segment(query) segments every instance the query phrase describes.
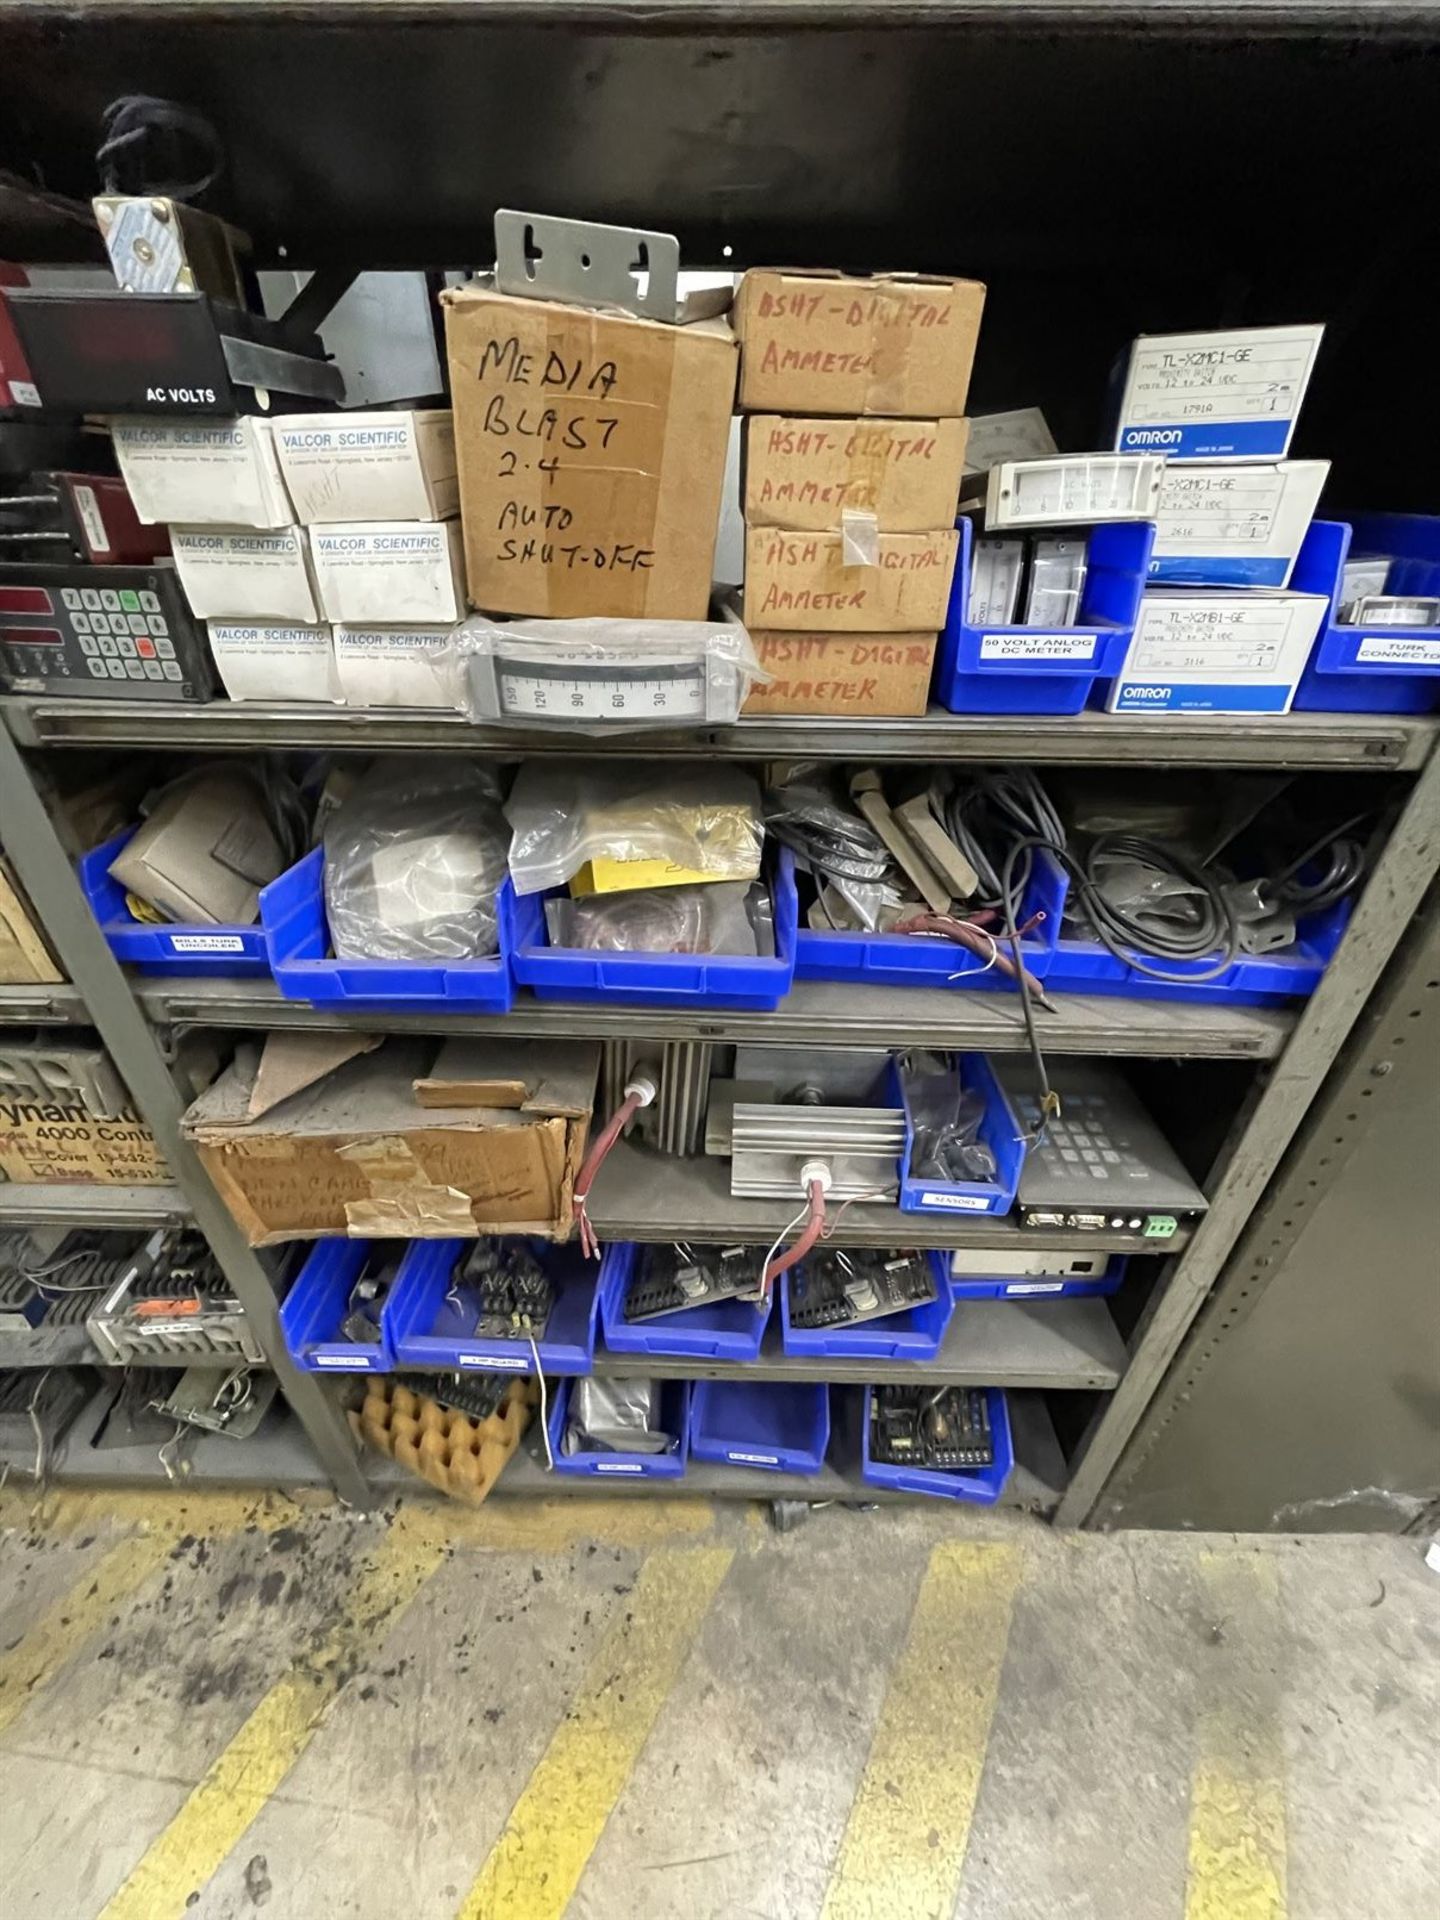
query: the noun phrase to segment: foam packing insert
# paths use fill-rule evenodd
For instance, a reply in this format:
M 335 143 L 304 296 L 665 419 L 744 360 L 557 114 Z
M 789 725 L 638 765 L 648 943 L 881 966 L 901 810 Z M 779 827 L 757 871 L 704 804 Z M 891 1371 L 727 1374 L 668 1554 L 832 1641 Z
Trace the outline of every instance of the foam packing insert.
M 377 1375 L 369 1383 L 360 1411 L 349 1414 L 352 1426 L 361 1440 L 386 1454 L 448 1496 L 477 1506 L 487 1497 L 524 1435 L 537 1393 L 532 1380 L 512 1380 L 495 1414 L 480 1422 Z

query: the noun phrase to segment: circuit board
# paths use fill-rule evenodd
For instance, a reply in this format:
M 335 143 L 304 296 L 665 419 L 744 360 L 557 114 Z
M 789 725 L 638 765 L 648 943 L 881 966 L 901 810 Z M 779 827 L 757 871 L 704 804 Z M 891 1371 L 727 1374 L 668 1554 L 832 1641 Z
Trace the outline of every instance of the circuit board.
M 447 1300 L 463 1314 L 466 1295 L 473 1299 L 477 1316 L 471 1331 L 475 1337 L 523 1340 L 538 1339 L 544 1332 L 556 1300 L 552 1282 L 528 1247 L 482 1240 L 457 1266 Z
M 642 1248 L 623 1302 L 623 1319 L 632 1323 L 737 1298 L 760 1299 L 761 1253 L 742 1246 L 692 1249 L 687 1243 Z
M 952 1386 L 939 1388 L 882 1386 L 871 1391 L 869 1449 L 873 1461 L 890 1466 L 913 1466 L 942 1471 L 986 1467 L 995 1461 L 987 1390 Z
M 808 1261 L 789 1277 L 789 1318 L 791 1326 L 807 1330 L 853 1325 L 894 1315 L 935 1301 L 938 1291 L 931 1262 L 924 1254 L 852 1248 L 827 1251 Z
M 434 1374 L 402 1371 L 390 1376 L 394 1385 L 404 1387 L 419 1398 L 429 1399 L 481 1423 L 496 1413 L 510 1391 L 515 1376 L 508 1374 Z

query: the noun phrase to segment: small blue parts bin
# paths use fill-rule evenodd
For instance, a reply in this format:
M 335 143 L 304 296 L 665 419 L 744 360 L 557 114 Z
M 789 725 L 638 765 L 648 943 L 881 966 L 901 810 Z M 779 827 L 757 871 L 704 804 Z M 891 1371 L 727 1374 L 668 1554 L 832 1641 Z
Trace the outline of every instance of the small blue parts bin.
M 425 1012 L 506 1012 L 514 1001 L 509 957 L 513 946 L 515 899 L 508 876 L 495 894 L 500 946 L 496 955 L 468 961 L 447 960 L 435 962 L 333 958 L 324 900 L 324 851 L 318 847 L 260 892 L 261 916 L 270 969 L 283 996 L 317 1005 L 337 1005 L 353 1011 Z
M 953 1302 L 944 1253 L 932 1249 L 919 1256 L 928 1263 L 935 1282 L 936 1299 L 889 1316 L 847 1325 L 803 1328 L 791 1322 L 792 1289 L 802 1285 L 806 1262 L 783 1275 L 781 1285 L 782 1336 L 784 1353 L 797 1356 L 920 1361 L 933 1359 L 939 1351 L 952 1316 Z
M 955 1064 L 961 1086 L 983 1098 L 986 1111 L 977 1136 L 995 1158 L 995 1176 L 990 1180 L 947 1181 L 931 1173 L 922 1173 L 914 1167 L 916 1123 L 907 1094 L 905 1076 L 892 1063 L 893 1095 L 905 1109 L 906 1143 L 901 1169 L 899 1205 L 902 1212 L 935 1212 L 981 1214 L 1008 1213 L 1017 1191 L 1025 1155 L 1022 1129 L 985 1055 L 977 1053 L 963 1053 Z
M 672 1451 L 661 1453 L 585 1450 L 569 1453 L 564 1452 L 564 1440 L 574 1387 L 568 1378 L 552 1388 L 547 1430 L 556 1473 L 564 1475 L 608 1476 L 614 1478 L 679 1478 L 685 1475 L 689 1452 L 689 1386 L 684 1381 L 667 1381 L 660 1384 L 660 1429 L 675 1436 L 677 1444 Z
M 1440 516 L 1377 515 L 1357 517 L 1352 528 L 1344 523 L 1314 521 L 1296 562 L 1292 587 L 1327 595 L 1329 606 L 1293 702 L 1293 711 L 1428 713 L 1440 711 L 1440 628 L 1342 623 L 1338 618 L 1343 569 L 1349 557 L 1391 555 L 1386 593 L 1422 597 L 1440 596 Z
M 269 975 L 265 935 L 260 925 L 152 925 L 136 919 L 128 906 L 124 889 L 110 875 L 109 869 L 139 829 L 133 825 L 83 856 L 78 865 L 80 884 L 102 933 L 116 959 L 153 974 L 227 977 L 251 977 Z
M 954 1470 L 938 1470 L 924 1467 L 888 1465 L 872 1459 L 870 1449 L 871 1409 L 876 1387 L 866 1387 L 862 1415 L 862 1479 L 868 1483 L 897 1491 L 982 1504 L 993 1504 L 999 1499 L 1014 1463 L 1013 1443 L 1005 1392 L 995 1388 L 985 1389 L 994 1457 L 992 1465 Z
M 644 1353 L 662 1356 L 708 1358 L 739 1362 L 756 1359 L 770 1315 L 770 1301 L 756 1303 L 736 1297 L 635 1322 L 626 1321 L 623 1302 L 632 1277 L 647 1250 L 633 1243 L 617 1243 L 607 1246 L 601 1262 L 598 1286 L 600 1313 L 606 1347 L 615 1352 Z M 765 1249 L 755 1249 L 757 1265 Z
M 541 998 L 578 1003 L 625 1003 L 642 1006 L 689 1006 L 739 1010 L 773 1010 L 788 993 L 795 971 L 798 907 L 792 854 L 781 849 L 769 880 L 773 910 L 775 953 L 767 956 L 641 952 L 560 948 L 549 945 L 544 908 L 545 894 L 520 895 L 515 902 L 515 939 L 513 969 L 516 980 Z
M 402 1243 L 331 1237 L 318 1242 L 306 1259 L 280 1311 L 280 1324 L 290 1356 L 302 1370 L 317 1372 L 390 1372 L 394 1366 L 390 1316 L 397 1287 L 393 1284 L 380 1309 L 378 1337 L 372 1341 L 351 1341 L 342 1332 L 356 1284 L 363 1275 L 378 1276 L 405 1253 Z
M 474 1238 L 412 1241 L 402 1263 L 388 1310 L 393 1348 L 398 1366 L 449 1371 L 474 1369 L 534 1373 L 535 1354 L 529 1337 L 485 1337 L 475 1333 L 475 1304 L 468 1289 L 455 1287 L 457 1273 L 476 1244 Z M 544 1240 L 521 1241 L 545 1270 L 555 1292 L 546 1324 L 535 1342 L 541 1370 L 548 1375 L 589 1374 L 593 1361 L 597 1313 L 594 1263 L 586 1261 L 577 1245 L 559 1246 Z
M 803 1475 L 818 1475 L 823 1464 L 830 1433 L 829 1390 L 824 1384 L 699 1381 L 691 1393 L 690 1450 L 697 1459 Z
M 960 548 L 936 669 L 935 688 L 940 703 L 955 713 L 1078 713 L 1086 707 L 1096 677 L 1114 674 L 1132 637 L 1146 581 L 1155 531 L 1150 522 L 1120 522 L 1097 526 L 1088 533 L 1086 575 L 1076 623 L 1070 627 L 973 626 L 969 616 L 975 533 L 968 515 L 959 520 Z

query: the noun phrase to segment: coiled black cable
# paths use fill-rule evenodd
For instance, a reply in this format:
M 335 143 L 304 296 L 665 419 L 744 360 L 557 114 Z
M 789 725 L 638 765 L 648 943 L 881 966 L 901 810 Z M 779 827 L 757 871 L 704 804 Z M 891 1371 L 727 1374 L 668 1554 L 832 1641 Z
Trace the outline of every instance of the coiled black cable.
M 1068 855 L 1065 860 L 1075 888 L 1076 902 L 1094 934 L 1110 953 L 1144 976 L 1162 981 L 1193 982 L 1217 978 L 1232 966 L 1239 952 L 1239 931 L 1233 908 L 1216 876 L 1181 853 L 1135 834 L 1110 833 L 1097 836 L 1088 848 L 1083 868 Z M 1104 868 L 1116 862 L 1135 864 L 1184 883 L 1192 892 L 1177 903 L 1163 926 L 1153 917 L 1118 906 L 1103 890 Z M 1198 972 L 1193 964 L 1178 972 L 1153 962 L 1197 962 L 1218 956 Z
M 1010 880 L 1017 906 L 1031 880 L 1037 847 L 1063 852 L 1068 842 L 1065 829 L 1051 799 L 1036 774 L 1028 768 L 982 769 L 957 780 L 943 800 L 941 822 L 948 836 L 976 872 L 979 885 L 970 907 L 1000 909 L 1005 899 L 1004 875 L 1013 846 L 1023 848 Z

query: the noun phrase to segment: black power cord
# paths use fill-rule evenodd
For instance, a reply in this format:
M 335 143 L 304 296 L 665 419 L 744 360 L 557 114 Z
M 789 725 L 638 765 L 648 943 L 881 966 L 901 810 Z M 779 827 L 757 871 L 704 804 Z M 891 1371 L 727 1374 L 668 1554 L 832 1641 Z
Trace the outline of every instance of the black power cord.
M 1018 904 L 1030 882 L 1037 846 L 1063 853 L 1068 839 L 1059 814 L 1037 775 L 1028 768 L 983 769 L 959 779 L 942 800 L 941 823 L 947 835 L 976 872 L 979 887 L 969 907 L 999 909 L 1004 902 L 1008 854 L 1018 842 L 1025 849 L 1008 883 Z

